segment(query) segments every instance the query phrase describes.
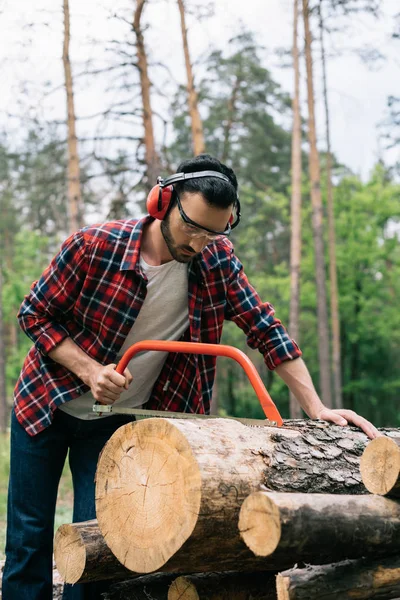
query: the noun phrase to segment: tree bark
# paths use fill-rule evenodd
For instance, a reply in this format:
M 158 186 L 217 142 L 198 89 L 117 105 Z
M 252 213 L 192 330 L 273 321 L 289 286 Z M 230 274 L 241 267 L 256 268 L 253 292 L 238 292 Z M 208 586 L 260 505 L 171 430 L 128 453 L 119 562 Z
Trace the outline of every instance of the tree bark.
M 275 585 L 275 574 L 269 573 L 229 573 L 217 574 L 206 574 L 182 576 L 174 580 L 169 589 L 168 596 L 168 600 L 277 600 Z
M 317 298 L 318 333 L 320 385 L 322 400 L 327 407 L 332 408 L 331 383 L 331 371 L 329 345 L 329 333 L 326 288 L 325 262 L 323 234 L 323 212 L 320 182 L 320 168 L 316 137 L 315 110 L 312 57 L 312 40 L 309 21 L 309 0 L 303 0 L 303 13 L 305 33 L 305 50 L 307 77 L 308 116 L 308 133 L 310 149 L 309 164 L 312 210 L 312 220 L 315 254 Z
M 54 543 L 54 556 L 58 571 L 65 582 L 71 584 L 110 579 L 121 579 L 136 576 L 132 572 L 121 565 L 106 545 L 95 520 L 85 522 L 61 525 L 56 532 Z
M 227 162 L 229 156 L 230 144 L 231 131 L 233 126 L 236 109 L 237 97 L 242 80 L 242 77 L 237 74 L 231 95 L 228 101 L 228 106 L 226 124 L 224 130 L 224 137 L 223 150 L 221 160 L 223 163 Z
M 104 600 L 169 600 L 168 592 L 171 582 L 175 579 L 175 575 L 155 574 L 148 576 L 143 576 L 136 579 L 120 582 L 112 585 L 107 593 L 103 593 Z
M 336 408 L 343 408 L 342 389 L 341 364 L 340 333 L 339 298 L 338 288 L 336 258 L 336 243 L 332 175 L 332 159 L 330 135 L 330 124 L 329 109 L 327 87 L 326 62 L 323 30 L 322 7 L 322 0 L 320 0 L 318 9 L 319 17 L 320 44 L 321 50 L 323 81 L 323 92 L 325 115 L 326 141 L 327 146 L 326 163 L 327 199 L 328 232 L 329 238 L 329 259 L 330 293 L 331 325 L 332 329 L 332 366 L 334 393 L 334 404 Z
M 292 141 L 292 155 L 291 174 L 292 184 L 291 207 L 291 242 L 290 275 L 291 279 L 290 288 L 290 308 L 289 325 L 290 335 L 299 342 L 299 306 L 300 284 L 301 246 L 301 178 L 302 174 L 301 153 L 301 124 L 299 83 L 300 79 L 299 70 L 298 33 L 298 0 L 294 0 L 293 50 L 292 48 L 295 85 L 294 86 L 294 94 L 292 102 L 293 116 Z M 290 417 L 294 419 L 301 417 L 301 408 L 294 395 L 290 391 Z
M 71 234 L 83 226 L 82 204 L 82 200 L 80 184 L 80 170 L 77 138 L 76 133 L 76 120 L 74 104 L 73 83 L 72 73 L 69 55 L 70 33 L 70 25 L 69 0 L 63 0 L 64 20 L 63 66 L 64 66 L 65 85 L 67 98 L 67 117 L 68 139 L 68 191 L 67 189 L 70 222 L 69 227 Z
M 153 127 L 153 115 L 151 106 L 150 91 L 150 80 L 148 74 L 148 68 L 147 57 L 141 25 L 141 18 L 146 0 L 137 0 L 132 23 L 132 28 L 136 36 L 136 47 L 137 51 L 138 67 L 140 78 L 141 93 L 143 109 L 143 119 L 146 169 L 147 173 L 147 178 L 146 187 L 149 192 L 155 184 L 160 172 L 160 160 L 155 145 L 155 141 Z
M 361 458 L 360 465 L 360 470 L 363 482 L 368 491 L 374 494 L 384 495 L 388 495 L 400 498 L 400 440 L 387 437 L 378 437 L 371 441 L 367 446 Z
M 205 150 L 205 144 L 202 123 L 198 107 L 198 102 L 197 93 L 194 84 L 194 80 L 192 67 L 189 50 L 187 35 L 187 30 L 185 20 L 185 15 L 184 0 L 177 0 L 180 14 L 183 45 L 187 77 L 187 87 L 189 112 L 191 121 L 192 139 L 194 154 L 197 155 L 203 153 Z
M 252 494 L 244 501 L 240 511 L 239 528 L 242 537 L 248 547 L 258 556 L 267 557 L 277 563 L 288 560 L 293 564 L 300 561 L 310 563 L 323 563 L 352 558 L 386 556 L 400 552 L 400 504 L 393 500 L 373 495 L 356 496 L 352 495 L 316 494 L 300 493 L 295 494 L 258 491 Z
M 302 569 L 295 568 L 281 573 L 277 576 L 277 586 L 278 600 L 333 600 L 387 600 L 400 598 L 400 556 L 376 560 L 364 560 L 344 561 L 339 563 L 322 566 L 312 566 Z
M 237 524 L 240 507 L 245 498 L 262 484 L 279 491 L 294 491 L 352 493 L 366 493 L 359 471 L 359 458 L 367 442 L 365 434 L 353 428 L 343 428 L 322 422 L 296 421 L 296 428 L 250 427 L 222 418 L 206 421 L 157 418 L 144 420 L 121 427 L 111 438 L 104 448 L 98 463 L 96 478 L 96 511 L 100 529 L 108 546 L 124 566 L 139 573 L 146 573 L 164 568 L 176 573 L 233 570 L 257 570 L 259 564 L 240 539 Z

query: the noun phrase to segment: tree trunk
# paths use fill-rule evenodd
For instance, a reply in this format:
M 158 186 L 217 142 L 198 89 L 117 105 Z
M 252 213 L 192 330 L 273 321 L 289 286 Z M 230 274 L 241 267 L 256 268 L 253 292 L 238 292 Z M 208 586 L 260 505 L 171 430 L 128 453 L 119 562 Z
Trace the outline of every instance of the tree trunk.
M 309 5 L 308 0 L 303 0 L 303 13 L 305 33 L 305 49 L 307 76 L 308 116 L 308 133 L 310 148 L 309 164 L 312 210 L 312 219 L 315 254 L 316 278 L 319 357 L 320 385 L 322 400 L 327 407 L 332 407 L 329 347 L 329 335 L 326 288 L 325 264 L 323 234 L 323 212 L 320 183 L 320 167 L 316 139 L 316 130 L 314 106 L 314 97 L 313 74 L 311 46 L 312 42 L 309 21 Z
M 187 85 L 189 112 L 191 120 L 192 138 L 194 154 L 197 155 L 203 153 L 205 150 L 205 144 L 201 119 L 198 107 L 198 102 L 197 93 L 194 84 L 194 78 L 190 58 L 185 19 L 185 15 L 184 0 L 177 0 L 178 3 L 181 21 L 181 28 L 187 76 Z
M 336 408 L 343 408 L 342 389 L 341 366 L 340 331 L 339 302 L 338 284 L 337 280 L 335 226 L 332 178 L 332 160 L 330 134 L 330 126 L 329 109 L 327 87 L 326 62 L 323 30 L 322 7 L 322 0 L 320 0 L 319 7 L 319 24 L 323 79 L 323 91 L 325 115 L 326 137 L 327 148 L 326 163 L 327 193 L 327 204 L 329 247 L 330 300 L 332 335 L 332 366 L 334 390 L 334 404 Z
M 323 563 L 352 558 L 384 556 L 400 552 L 400 504 L 393 500 L 373 495 L 354 496 L 348 495 L 294 493 L 280 493 L 259 491 L 252 494 L 244 501 L 240 511 L 239 528 L 242 537 L 248 547 L 258 556 L 263 556 L 277 563 L 289 560 L 293 564 L 300 561 L 308 563 Z
M 260 564 L 244 546 L 236 529 L 241 502 L 261 484 L 278 491 L 296 491 L 350 493 L 366 493 L 359 471 L 359 458 L 367 442 L 365 434 L 353 428 L 343 428 L 322 422 L 296 421 L 296 428 L 250 427 L 222 418 L 206 421 L 155 418 L 120 427 L 106 445 L 99 460 L 96 477 L 96 511 L 100 529 L 109 547 L 122 564 L 133 571 L 145 573 L 165 568 L 178 573 L 187 572 L 234 570 L 256 570 Z
M 234 120 L 238 92 L 242 81 L 241 77 L 237 74 L 234 86 L 233 86 L 231 95 L 228 102 L 228 106 L 226 124 L 224 130 L 224 138 L 223 151 L 221 159 L 223 163 L 227 162 L 229 156 L 230 142 L 230 136 Z
M 292 145 L 292 159 L 291 172 L 292 184 L 291 207 L 291 257 L 290 274 L 291 278 L 290 291 L 290 308 L 289 325 L 290 335 L 297 341 L 299 341 L 299 305 L 300 283 L 301 248 L 301 178 L 302 174 L 301 153 L 301 124 L 299 86 L 299 56 L 297 38 L 298 40 L 298 0 L 294 0 L 293 50 L 292 50 L 295 81 L 294 94 L 292 102 L 293 114 Z M 300 418 L 301 414 L 301 407 L 292 392 L 290 392 L 290 417 L 293 419 Z
M 132 28 L 136 36 L 136 45 L 137 51 L 138 67 L 140 78 L 141 93 L 143 108 L 143 119 L 146 169 L 147 173 L 147 179 L 146 186 L 149 192 L 156 183 L 157 178 L 160 174 L 160 162 L 158 154 L 155 147 L 155 143 L 153 127 L 153 116 L 150 97 L 150 82 L 148 74 L 148 69 L 147 58 L 143 34 L 141 26 L 141 18 L 146 0 L 137 0 L 132 24 Z
M 6 371 L 5 369 L 6 353 L 4 336 L 3 309 L 3 283 L 2 266 L 0 262 L 0 430 L 3 434 L 6 430 L 8 418 L 6 391 Z
M 54 543 L 54 555 L 58 571 L 65 582 L 70 584 L 111 579 L 121 579 L 136 576 L 132 572 L 123 567 L 107 547 L 101 534 L 96 520 L 86 522 L 61 525 L 56 532 Z
M 308 567 L 304 569 L 295 568 L 277 575 L 277 586 L 278 600 L 346 600 L 387 600 L 400 598 L 400 556 L 377 560 L 344 561 L 340 563 L 323 566 Z
M 388 495 L 400 498 L 400 440 L 387 437 L 378 437 L 371 441 L 367 446 L 361 458 L 360 465 L 360 470 L 363 482 L 368 491 L 374 494 L 384 495 Z
M 179 577 L 173 581 L 169 589 L 168 596 L 168 600 L 277 600 L 275 585 L 275 575 L 270 573 L 251 573 L 247 574 L 229 573 L 217 574 L 207 574 L 183 576 Z
M 69 226 L 70 232 L 72 233 L 79 229 L 83 224 L 81 188 L 80 187 L 80 170 L 78 148 L 76 132 L 76 121 L 74 105 L 73 84 L 72 73 L 69 55 L 70 29 L 69 0 L 63 0 L 64 22 L 63 63 L 64 67 L 65 85 L 67 97 L 67 117 L 68 139 L 68 194 L 69 217 L 70 221 Z

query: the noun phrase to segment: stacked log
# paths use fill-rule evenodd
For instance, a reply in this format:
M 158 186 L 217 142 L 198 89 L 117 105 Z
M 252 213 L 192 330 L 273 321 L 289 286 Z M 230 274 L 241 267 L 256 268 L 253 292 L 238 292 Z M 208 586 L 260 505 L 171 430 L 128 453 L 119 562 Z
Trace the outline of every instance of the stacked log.
M 377 560 L 368 560 L 364 559 L 343 561 L 335 564 L 320 566 L 311 566 L 301 569 L 296 568 L 280 573 L 277 577 L 276 583 L 278 600 L 323 600 L 387 600 L 400 598 L 400 556 Z
M 119 594 L 135 590 L 136 596 L 113 596 L 109 598 L 140 598 L 143 575 L 158 572 L 175 579 L 157 581 L 159 596 L 168 600 L 227 598 L 240 600 L 277 598 L 275 587 L 271 585 L 271 573 L 292 568 L 295 562 L 327 563 L 372 555 L 376 558 L 400 552 L 400 504 L 394 499 L 370 495 L 362 481 L 359 460 L 367 445 L 367 437 L 355 428 L 344 428 L 321 422 L 299 421 L 285 423 L 284 427 L 249 427 L 232 420 L 218 419 L 206 421 L 156 418 L 127 424 L 119 429 L 105 446 L 99 460 L 96 476 L 96 503 L 97 521 L 63 526 L 57 533 L 55 547 L 57 567 L 68 583 L 130 577 L 131 581 L 119 585 Z M 393 442 L 399 450 L 400 431 L 391 432 Z M 150 594 L 150 580 L 156 585 L 155 575 L 147 575 L 146 593 Z
M 239 529 L 246 544 L 257 556 L 268 557 L 278 564 L 288 560 L 293 564 L 300 561 L 307 562 L 314 562 L 317 556 L 320 563 L 326 563 L 347 558 L 356 558 L 362 556 L 376 556 L 400 553 L 400 503 L 382 497 L 323 494 L 311 494 L 273 493 L 260 491 L 251 494 L 243 503 L 239 518 Z
M 96 476 L 96 510 L 99 527 L 109 548 L 122 564 L 134 572 L 145 573 L 167 569 L 171 572 L 200 572 L 236 570 L 251 571 L 265 568 L 265 563 L 250 552 L 240 537 L 237 525 L 241 505 L 247 496 L 262 485 L 283 492 L 366 493 L 359 471 L 359 458 L 366 445 L 367 437 L 359 431 L 328 426 L 324 423 L 300 422 L 296 428 L 248 427 L 231 420 L 217 419 L 208 421 L 188 420 L 148 419 L 135 424 L 125 425 L 116 432 L 106 445 L 99 460 Z

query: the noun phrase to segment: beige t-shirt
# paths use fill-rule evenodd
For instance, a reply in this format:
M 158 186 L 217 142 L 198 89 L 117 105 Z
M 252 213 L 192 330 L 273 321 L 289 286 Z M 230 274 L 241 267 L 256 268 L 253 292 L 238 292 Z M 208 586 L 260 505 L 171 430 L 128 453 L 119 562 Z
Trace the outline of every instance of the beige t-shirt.
M 120 351 L 120 357 L 133 343 L 144 340 L 178 340 L 189 326 L 188 305 L 188 265 L 174 260 L 159 266 L 148 265 L 140 256 L 140 265 L 148 279 L 147 294 L 138 316 Z M 119 399 L 114 405 L 132 408 L 142 406 L 149 398 L 155 382 L 161 371 L 168 353 L 155 351 L 145 351 L 133 357 L 128 366 L 133 378 L 130 388 L 122 392 Z M 110 415 L 105 413 L 101 417 L 91 411 L 94 401 L 93 395 L 89 392 L 81 396 L 63 404 L 59 408 L 68 414 L 85 420 L 103 418 Z

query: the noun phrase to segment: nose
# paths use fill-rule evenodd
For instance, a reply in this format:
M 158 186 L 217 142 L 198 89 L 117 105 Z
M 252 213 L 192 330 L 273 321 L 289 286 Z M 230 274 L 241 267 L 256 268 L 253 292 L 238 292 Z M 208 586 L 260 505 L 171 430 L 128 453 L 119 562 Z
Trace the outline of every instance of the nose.
M 197 253 L 199 253 L 204 249 L 207 244 L 207 239 L 204 237 L 198 237 L 200 238 L 192 239 L 190 242 L 190 247 Z

